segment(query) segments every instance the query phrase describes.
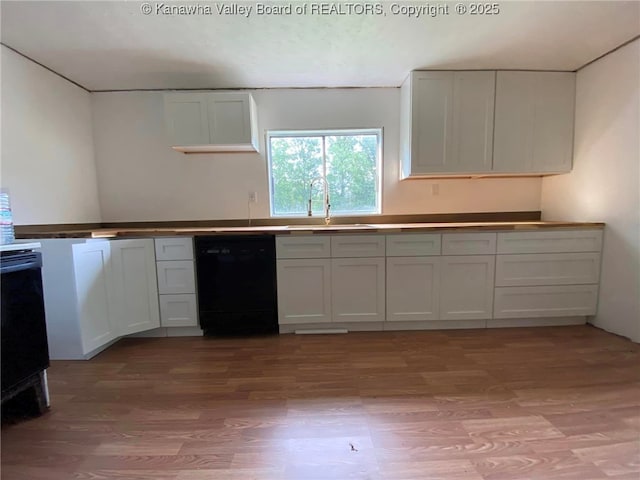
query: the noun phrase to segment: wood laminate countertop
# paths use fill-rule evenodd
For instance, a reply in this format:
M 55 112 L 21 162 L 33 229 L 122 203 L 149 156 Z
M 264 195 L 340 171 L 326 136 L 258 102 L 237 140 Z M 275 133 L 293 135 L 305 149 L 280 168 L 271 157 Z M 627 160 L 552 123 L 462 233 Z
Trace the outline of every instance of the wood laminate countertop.
M 137 228 L 126 227 L 120 228 L 104 228 L 65 230 L 40 232 L 31 232 L 28 238 L 109 238 L 196 235 L 268 234 L 301 234 L 358 233 L 438 232 L 473 231 L 523 231 L 559 229 L 594 228 L 603 228 L 605 224 L 600 222 L 571 222 L 523 221 L 521 222 L 480 222 L 416 223 L 390 223 L 313 225 L 209 227 L 167 227 L 155 228 L 151 227 Z

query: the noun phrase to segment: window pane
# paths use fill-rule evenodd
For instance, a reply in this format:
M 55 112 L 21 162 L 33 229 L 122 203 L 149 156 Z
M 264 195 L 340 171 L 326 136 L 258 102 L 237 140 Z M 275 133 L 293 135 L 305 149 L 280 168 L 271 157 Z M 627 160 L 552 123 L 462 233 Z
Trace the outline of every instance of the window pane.
M 274 215 L 292 215 L 303 216 L 307 214 L 309 191 L 309 186 L 313 178 L 323 177 L 322 152 L 322 137 L 270 137 L 270 147 L 272 192 L 273 196 L 272 202 Z M 322 214 L 323 208 L 323 193 L 321 182 L 314 190 L 312 201 L 314 214 Z
M 306 216 L 308 205 L 310 185 L 313 181 L 312 196 L 313 216 L 323 216 L 325 183 L 321 179 L 326 178 L 328 182 L 332 214 L 337 215 L 372 213 L 379 213 L 379 186 L 380 152 L 381 131 L 373 130 L 310 131 L 293 133 L 285 131 L 273 132 L 268 135 L 268 156 L 270 164 L 271 200 L 272 216 Z
M 378 137 L 374 135 L 342 135 L 340 136 L 326 136 L 326 144 L 327 178 L 329 183 L 332 212 L 338 214 L 343 213 L 376 212 L 377 194 L 377 163 Z

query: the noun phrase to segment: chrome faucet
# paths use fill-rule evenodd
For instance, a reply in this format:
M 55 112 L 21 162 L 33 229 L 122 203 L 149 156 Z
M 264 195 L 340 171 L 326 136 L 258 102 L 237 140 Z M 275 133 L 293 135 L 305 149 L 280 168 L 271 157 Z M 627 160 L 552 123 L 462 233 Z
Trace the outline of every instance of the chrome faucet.
M 319 177 L 312 180 L 309 187 L 308 211 L 307 213 L 310 218 L 312 215 L 312 200 L 313 188 L 314 184 L 318 181 L 322 181 L 324 184 L 326 193 L 324 196 L 324 202 L 325 224 L 329 226 L 330 220 L 330 208 L 331 208 L 329 196 L 329 185 L 325 177 Z

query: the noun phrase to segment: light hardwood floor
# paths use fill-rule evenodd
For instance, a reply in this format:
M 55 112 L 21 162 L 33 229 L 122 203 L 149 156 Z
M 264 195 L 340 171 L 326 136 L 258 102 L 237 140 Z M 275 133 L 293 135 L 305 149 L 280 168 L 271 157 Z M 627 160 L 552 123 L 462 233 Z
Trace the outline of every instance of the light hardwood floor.
M 2 428 L 2 480 L 140 479 L 159 480 L 381 479 L 478 480 L 523 479 L 640 479 L 640 346 L 589 326 L 572 327 L 430 332 L 380 332 L 319 336 L 288 335 L 245 339 L 177 338 L 123 340 L 91 361 L 53 362 L 49 372 L 52 408 L 45 416 Z

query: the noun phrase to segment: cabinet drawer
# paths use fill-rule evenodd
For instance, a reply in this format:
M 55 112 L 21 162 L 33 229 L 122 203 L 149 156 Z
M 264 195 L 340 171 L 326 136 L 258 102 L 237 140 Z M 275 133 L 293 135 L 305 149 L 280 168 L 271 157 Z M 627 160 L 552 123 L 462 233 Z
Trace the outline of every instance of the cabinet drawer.
M 192 261 L 159 261 L 157 265 L 158 288 L 159 294 L 178 294 L 195 293 L 194 265 Z
M 595 284 L 599 282 L 600 259 L 600 253 L 563 253 L 559 254 L 536 254 L 498 255 L 496 263 L 496 286 L 502 286 L 564 285 L 577 284 Z
M 280 259 L 329 258 L 331 250 L 330 249 L 331 244 L 329 236 L 321 236 L 313 235 L 305 236 L 290 235 L 286 236 L 276 236 L 276 257 Z
M 155 240 L 156 260 L 160 261 L 177 260 L 193 260 L 193 241 L 192 237 L 173 237 L 171 238 L 156 238 Z
M 373 257 L 385 257 L 385 237 L 381 235 L 337 235 L 331 237 L 331 253 L 333 258 Z
M 598 285 L 566 285 L 562 286 L 505 287 L 499 287 L 495 289 L 494 309 L 494 318 L 522 318 L 575 316 L 594 315 L 596 312 Z
M 437 234 L 409 234 L 391 235 L 386 235 L 386 256 L 391 257 L 416 256 L 429 256 L 440 255 L 441 249 L 441 235 Z
M 442 241 L 442 255 L 464 255 L 487 254 L 496 254 L 496 233 L 461 233 L 459 234 L 444 234 Z
M 159 297 L 161 324 L 162 327 L 186 327 L 198 325 L 198 314 L 195 294 L 180 294 L 178 295 L 160 295 Z
M 515 254 L 518 253 L 551 253 L 574 252 L 600 252 L 602 248 L 603 230 L 590 229 L 591 230 L 565 230 L 530 232 L 507 232 L 498 234 L 498 240 L 497 253 Z

